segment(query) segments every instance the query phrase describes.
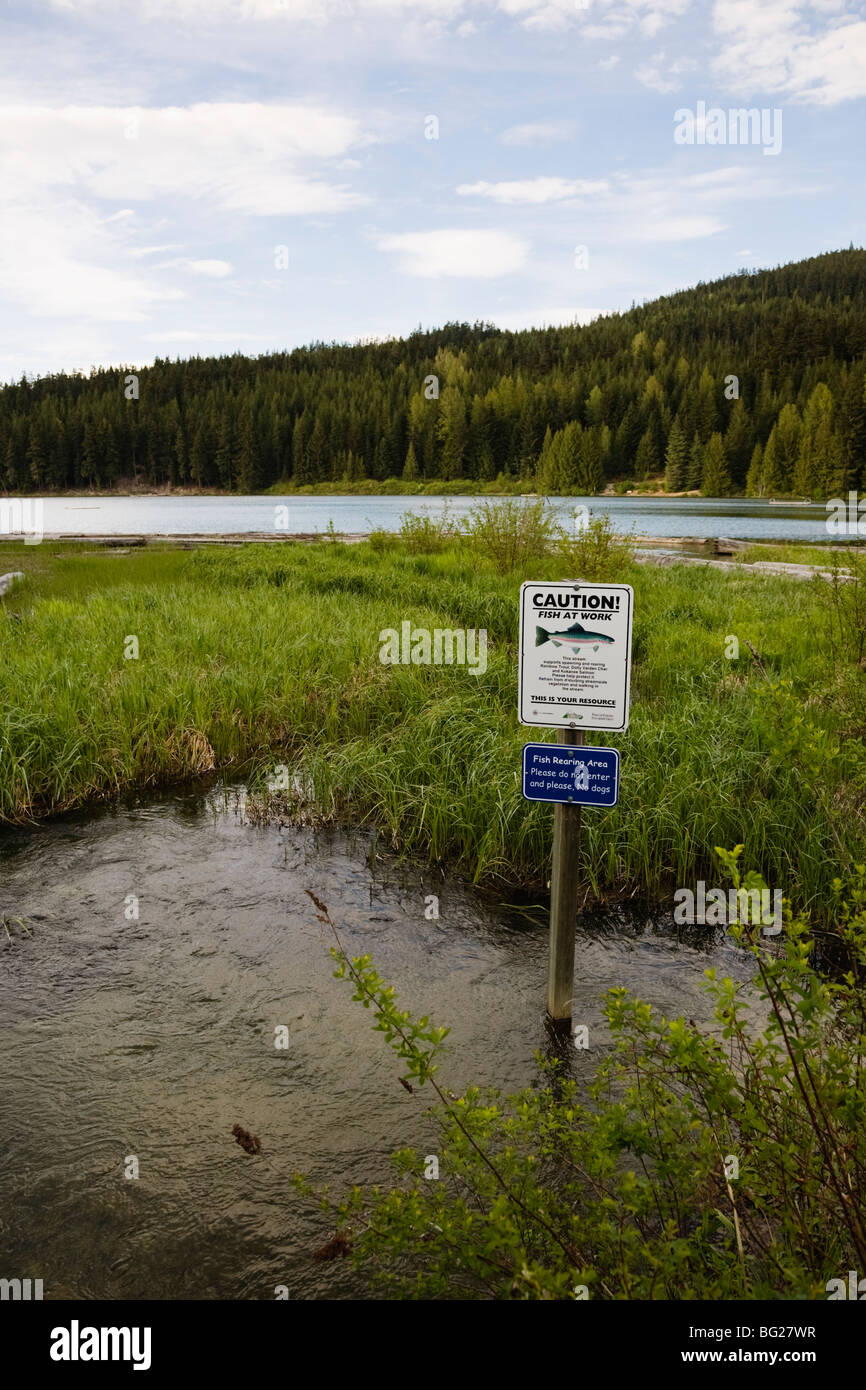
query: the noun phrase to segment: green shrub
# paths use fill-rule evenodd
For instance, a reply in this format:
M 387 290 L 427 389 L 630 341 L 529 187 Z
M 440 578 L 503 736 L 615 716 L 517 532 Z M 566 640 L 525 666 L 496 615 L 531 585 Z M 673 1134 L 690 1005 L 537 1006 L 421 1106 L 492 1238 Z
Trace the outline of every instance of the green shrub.
M 866 865 L 833 888 L 840 956 L 832 979 L 817 972 L 808 922 L 787 912 L 784 935 L 769 940 L 748 924 L 729 928 L 757 968 L 752 987 L 705 972 L 716 1024 L 706 1033 L 683 1019 L 667 1019 L 620 988 L 609 991 L 605 1013 L 615 1044 L 600 1063 L 586 1101 L 561 1064 L 541 1061 L 544 1083 L 509 1098 L 473 1086 L 457 1097 L 437 1081 L 436 1060 L 446 1032 L 401 1010 L 365 955 L 350 961 L 337 938 L 337 976 L 348 977 L 403 1065 L 403 1081 L 409 1090 L 429 1083 L 438 1098 L 431 1151 L 439 1156 L 438 1181 L 429 1181 L 423 1157 L 406 1149 L 395 1155 L 400 1184 L 366 1193 L 358 1188 L 331 1211 L 357 1262 L 402 1297 L 561 1299 L 691 1299 L 826 1298 L 828 1281 L 866 1267 Z M 736 888 L 764 887 L 758 875 L 739 876 L 738 849 L 718 852 Z M 321 920 L 333 926 L 326 907 L 317 900 Z
M 457 534 L 457 527 L 450 515 L 446 504 L 440 516 L 432 516 L 426 513 L 420 514 L 409 512 L 401 514 L 400 537 L 404 541 L 409 552 L 413 554 L 440 552 L 453 542 Z
M 471 510 L 461 532 L 477 555 L 490 561 L 498 574 L 509 574 L 546 555 L 555 533 L 553 516 L 545 499 L 527 500 L 510 498 L 506 500 L 484 501 Z
M 631 537 L 618 534 L 614 529 L 609 517 L 605 515 L 591 519 L 582 529 L 571 532 L 561 529 L 556 533 L 555 552 L 563 568 L 563 578 L 580 579 L 590 582 L 617 579 L 633 561 L 635 548 Z
M 369 545 L 374 552 L 379 553 L 396 549 L 400 544 L 400 538 L 393 533 L 382 529 L 372 529 L 367 538 Z

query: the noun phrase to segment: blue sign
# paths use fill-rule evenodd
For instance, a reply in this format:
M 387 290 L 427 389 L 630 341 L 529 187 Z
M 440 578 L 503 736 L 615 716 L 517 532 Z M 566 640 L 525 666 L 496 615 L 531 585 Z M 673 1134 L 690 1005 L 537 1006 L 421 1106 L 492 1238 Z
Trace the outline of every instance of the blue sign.
M 523 795 L 527 800 L 562 803 L 601 808 L 616 806 L 619 790 L 619 753 L 616 749 L 566 745 L 555 743 L 527 743 L 523 752 Z

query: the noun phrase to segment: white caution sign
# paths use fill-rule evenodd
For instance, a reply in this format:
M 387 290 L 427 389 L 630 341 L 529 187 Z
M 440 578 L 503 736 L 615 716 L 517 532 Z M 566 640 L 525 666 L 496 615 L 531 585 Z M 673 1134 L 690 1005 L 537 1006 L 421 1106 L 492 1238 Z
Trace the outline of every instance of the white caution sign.
M 519 721 L 526 725 L 622 731 L 628 727 L 633 609 L 633 589 L 630 585 L 539 581 L 521 585 L 520 638 Z

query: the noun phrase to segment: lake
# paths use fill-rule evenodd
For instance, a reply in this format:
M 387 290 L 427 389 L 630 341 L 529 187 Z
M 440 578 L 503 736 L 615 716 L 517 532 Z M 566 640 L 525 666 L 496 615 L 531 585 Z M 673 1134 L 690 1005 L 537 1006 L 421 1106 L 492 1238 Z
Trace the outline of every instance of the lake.
M 464 517 L 481 499 L 471 497 L 393 496 L 354 497 L 157 496 L 149 497 L 82 497 L 44 498 L 42 531 L 48 535 L 155 535 L 274 533 L 292 534 L 325 532 L 330 522 L 338 532 L 365 533 L 374 529 L 397 530 L 404 511 L 439 515 L 447 505 L 453 517 Z M 577 507 L 586 506 L 593 516 L 609 516 L 616 530 L 651 537 L 728 537 L 746 540 L 828 542 L 826 506 L 822 503 L 777 503 L 747 499 L 589 498 L 551 498 L 551 504 L 566 525 Z

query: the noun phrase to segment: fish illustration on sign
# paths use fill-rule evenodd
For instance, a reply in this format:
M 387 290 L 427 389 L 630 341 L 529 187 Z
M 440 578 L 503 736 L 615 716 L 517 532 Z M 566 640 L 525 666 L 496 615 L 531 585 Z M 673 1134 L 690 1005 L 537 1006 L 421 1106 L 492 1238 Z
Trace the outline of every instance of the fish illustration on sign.
M 608 635 L 600 632 L 585 629 L 579 622 L 575 622 L 572 626 L 560 632 L 549 632 L 540 626 L 536 626 L 535 644 L 537 648 L 549 640 L 556 646 L 563 646 L 574 649 L 584 646 L 592 646 L 595 651 L 600 644 L 612 644 L 615 639 Z

